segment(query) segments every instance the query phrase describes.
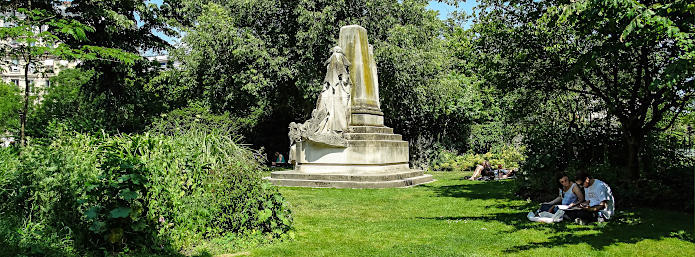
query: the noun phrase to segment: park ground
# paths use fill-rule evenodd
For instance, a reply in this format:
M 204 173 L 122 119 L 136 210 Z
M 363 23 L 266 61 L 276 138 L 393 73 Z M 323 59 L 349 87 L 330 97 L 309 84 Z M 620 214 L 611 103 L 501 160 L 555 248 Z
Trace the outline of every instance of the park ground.
M 463 179 L 464 174 L 456 172 L 433 172 L 436 182 L 409 188 L 375 189 L 346 189 L 280 188 L 281 192 L 291 204 L 295 222 L 294 239 L 250 249 L 230 255 L 274 256 L 535 256 L 695 256 L 695 244 L 693 240 L 693 214 L 644 208 L 621 210 L 619 198 L 617 204 L 618 216 L 611 222 L 584 226 L 566 222 L 555 224 L 530 223 L 525 215 L 539 204 L 517 198 L 511 190 L 511 181 L 493 181 L 489 182 L 469 181 Z

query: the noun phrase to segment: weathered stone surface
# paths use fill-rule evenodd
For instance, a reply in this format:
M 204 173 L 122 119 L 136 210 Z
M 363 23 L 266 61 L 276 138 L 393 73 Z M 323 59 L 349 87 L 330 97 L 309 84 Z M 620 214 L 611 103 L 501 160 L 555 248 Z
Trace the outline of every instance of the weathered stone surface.
M 358 25 L 344 26 L 340 31 L 339 46 L 333 49 L 331 57 L 326 61 L 327 69 L 323 90 L 310 120 L 302 124 L 291 123 L 289 136 L 291 142 L 290 159 L 295 165 L 293 171 L 271 173 L 270 181 L 277 185 L 287 186 L 363 188 L 404 187 L 432 181 L 432 177 L 418 170 L 410 170 L 409 165 L 409 153 L 408 142 L 402 140 L 401 135 L 393 134 L 393 129 L 384 126 L 384 118 L 379 105 L 377 68 L 374 59 L 372 46 L 368 44 L 366 30 Z M 350 85 L 349 104 L 345 100 L 345 88 Z
M 334 188 L 380 188 L 407 187 L 427 183 L 434 181 L 430 175 L 423 174 L 421 170 L 409 170 L 405 171 L 397 171 L 385 174 L 354 174 L 350 175 L 336 174 L 309 174 L 293 171 L 285 171 L 273 172 L 269 178 L 266 178 L 272 183 L 279 186 L 308 187 L 312 187 L 323 188 L 327 187 Z
M 351 105 L 352 113 L 381 113 L 379 100 L 377 68 L 374 60 L 373 51 L 369 51 L 371 47 L 368 43 L 367 30 L 358 25 L 343 26 L 340 31 L 339 42 L 339 46 L 344 50 L 344 54 L 350 62 L 350 78 L 353 85 L 351 99 Z M 371 125 L 383 125 L 383 118 L 380 124 L 368 124 Z

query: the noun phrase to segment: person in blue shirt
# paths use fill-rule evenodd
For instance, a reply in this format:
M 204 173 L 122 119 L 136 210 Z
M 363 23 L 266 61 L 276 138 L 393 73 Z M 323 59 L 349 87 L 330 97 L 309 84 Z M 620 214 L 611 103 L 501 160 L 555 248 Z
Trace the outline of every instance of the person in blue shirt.
M 585 201 L 584 193 L 582 191 L 581 187 L 575 183 L 570 181 L 569 177 L 564 174 L 558 175 L 559 189 L 559 193 L 558 197 L 551 201 L 541 204 L 541 211 L 547 211 L 551 213 L 555 213 L 558 209 L 558 205 L 566 206 L 566 208 L 571 208 Z
M 271 162 L 271 166 L 280 166 L 286 164 L 286 161 L 283 155 L 278 152 L 275 152 L 274 154 L 276 159 L 274 160 L 276 161 Z

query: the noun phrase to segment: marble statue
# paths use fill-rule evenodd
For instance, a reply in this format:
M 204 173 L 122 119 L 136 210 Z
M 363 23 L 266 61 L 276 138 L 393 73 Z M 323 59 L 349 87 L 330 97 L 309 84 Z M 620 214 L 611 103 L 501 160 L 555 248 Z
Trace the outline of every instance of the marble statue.
M 330 58 L 324 62 L 327 71 L 323 82 L 324 86 L 322 93 L 317 104 L 317 109 L 325 109 L 327 113 L 325 120 L 320 124 L 321 129 L 319 133 L 323 134 L 335 132 L 340 133 L 347 130 L 349 113 L 350 90 L 349 75 L 347 69 L 350 63 L 344 55 L 342 50 L 339 46 L 335 46 L 332 50 L 332 54 Z
M 407 187 L 433 181 L 432 177 L 420 170 L 409 169 L 409 143 L 384 124 L 384 114 L 380 109 L 379 84 L 373 46 L 369 44 L 367 30 L 359 25 L 348 25 L 340 28 L 337 46 L 332 48 L 330 56 L 324 63 L 326 70 L 320 93 L 310 119 L 303 123 L 292 122 L 289 126 L 290 148 L 289 160 L 294 166 L 293 170 L 278 171 L 272 172 L 268 180 L 276 185 L 289 186 L 361 188 Z
M 289 125 L 290 130 L 289 135 L 291 143 L 290 160 L 292 160 L 297 142 L 308 140 L 317 143 L 335 147 L 347 147 L 347 141 L 343 137 L 343 132 L 347 130 L 350 113 L 350 95 L 351 87 L 350 78 L 347 67 L 351 64 L 344 55 L 342 50 L 338 45 L 332 48 L 332 55 L 323 63 L 326 67 L 326 74 L 323 83 L 323 87 L 315 108 L 312 112 L 311 118 L 304 123 L 300 124 L 293 122 Z

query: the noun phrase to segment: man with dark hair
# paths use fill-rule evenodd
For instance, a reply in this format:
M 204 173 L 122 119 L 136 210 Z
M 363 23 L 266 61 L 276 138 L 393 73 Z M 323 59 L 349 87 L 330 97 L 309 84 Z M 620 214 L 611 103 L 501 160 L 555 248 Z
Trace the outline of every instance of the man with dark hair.
M 579 171 L 575 178 L 576 183 L 584 188 L 585 201 L 579 204 L 581 210 L 569 210 L 564 213 L 570 220 L 574 220 L 582 224 L 588 222 L 597 221 L 601 222 L 610 219 L 614 213 L 614 199 L 610 187 L 603 181 L 593 178 L 586 171 Z

